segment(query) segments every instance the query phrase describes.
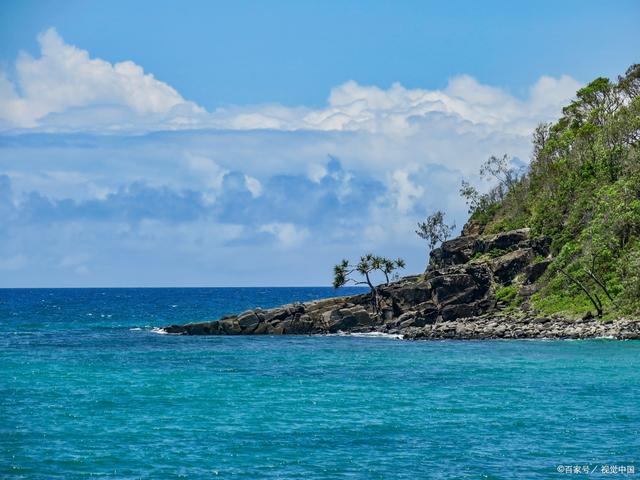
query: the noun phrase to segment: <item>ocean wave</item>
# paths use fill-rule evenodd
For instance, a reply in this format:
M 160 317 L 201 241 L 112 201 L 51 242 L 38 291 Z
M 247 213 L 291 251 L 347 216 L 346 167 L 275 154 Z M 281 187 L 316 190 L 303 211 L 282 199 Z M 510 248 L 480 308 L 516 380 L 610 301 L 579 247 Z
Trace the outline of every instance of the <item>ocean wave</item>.
M 392 334 L 381 332 L 346 332 L 340 331 L 334 334 L 329 334 L 326 336 L 348 336 L 366 338 L 376 338 L 399 339 L 404 339 L 404 335 L 400 334 Z

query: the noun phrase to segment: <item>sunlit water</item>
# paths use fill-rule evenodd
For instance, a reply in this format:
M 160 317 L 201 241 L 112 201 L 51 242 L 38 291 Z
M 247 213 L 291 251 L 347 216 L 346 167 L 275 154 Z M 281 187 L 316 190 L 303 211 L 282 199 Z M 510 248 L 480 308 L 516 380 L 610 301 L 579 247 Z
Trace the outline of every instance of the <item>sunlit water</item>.
M 569 475 L 557 473 L 558 466 L 575 465 L 598 467 L 590 478 L 599 477 L 600 465 L 635 465 L 640 456 L 640 342 L 594 341 L 468 341 L 412 342 L 389 338 L 337 337 L 186 337 L 153 334 L 153 326 L 209 319 L 260 305 L 267 306 L 334 295 L 329 288 L 254 289 L 0 290 L 0 478 L 201 478 L 278 479 L 565 478 Z

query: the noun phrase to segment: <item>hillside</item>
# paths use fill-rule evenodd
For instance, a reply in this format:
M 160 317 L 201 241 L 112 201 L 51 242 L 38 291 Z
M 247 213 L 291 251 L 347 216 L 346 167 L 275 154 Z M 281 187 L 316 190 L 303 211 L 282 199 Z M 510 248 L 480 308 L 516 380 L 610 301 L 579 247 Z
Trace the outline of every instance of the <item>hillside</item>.
M 528 227 L 532 236 L 549 238 L 549 269 L 536 281 L 535 290 L 529 301 L 535 309 L 547 314 L 559 312 L 570 315 L 600 314 L 605 318 L 627 315 L 637 316 L 640 312 L 640 145 L 640 65 L 633 65 L 615 83 L 605 78 L 598 78 L 577 92 L 575 100 L 563 109 L 563 116 L 554 124 L 541 124 L 534 133 L 532 159 L 527 172 L 521 173 L 509 168 L 507 158 L 491 158 L 480 172 L 496 180 L 498 184 L 487 193 L 481 194 L 465 183 L 461 192 L 468 200 L 471 217 L 462 234 L 488 234 Z M 497 292 L 513 307 L 519 306 L 526 298 L 519 293 L 517 280 Z

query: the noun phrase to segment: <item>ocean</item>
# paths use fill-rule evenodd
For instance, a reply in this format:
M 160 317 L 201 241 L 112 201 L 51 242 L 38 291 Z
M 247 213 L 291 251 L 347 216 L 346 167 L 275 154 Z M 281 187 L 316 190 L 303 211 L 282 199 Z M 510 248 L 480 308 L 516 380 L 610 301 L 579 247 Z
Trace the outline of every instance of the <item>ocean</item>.
M 631 477 L 640 473 L 640 342 L 605 340 L 565 341 L 405 341 L 393 338 L 341 336 L 186 337 L 155 334 L 152 328 L 168 324 L 207 320 L 259 306 L 266 307 L 336 295 L 331 288 L 173 288 L 165 289 L 0 289 L 0 479 L 144 478 L 321 479 L 590 478 Z

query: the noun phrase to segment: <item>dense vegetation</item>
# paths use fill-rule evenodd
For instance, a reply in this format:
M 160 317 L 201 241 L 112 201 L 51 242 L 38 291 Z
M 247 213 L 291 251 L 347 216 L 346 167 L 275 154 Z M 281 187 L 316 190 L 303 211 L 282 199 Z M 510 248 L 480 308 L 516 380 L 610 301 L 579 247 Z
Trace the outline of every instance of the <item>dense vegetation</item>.
M 532 159 L 528 171 L 520 172 L 510 169 L 508 157 L 492 157 L 483 167 L 481 174 L 495 178 L 498 184 L 487 193 L 481 194 L 466 182 L 460 191 L 468 201 L 472 220 L 483 225 L 485 234 L 529 226 L 534 235 L 548 235 L 552 240 L 553 262 L 540 283 L 541 290 L 533 297 L 534 305 L 544 311 L 583 313 L 600 304 L 605 316 L 640 314 L 640 96 L 640 65 L 633 65 L 615 83 L 606 78 L 598 78 L 577 92 L 575 100 L 563 109 L 563 116 L 554 124 L 541 124 L 534 133 Z

